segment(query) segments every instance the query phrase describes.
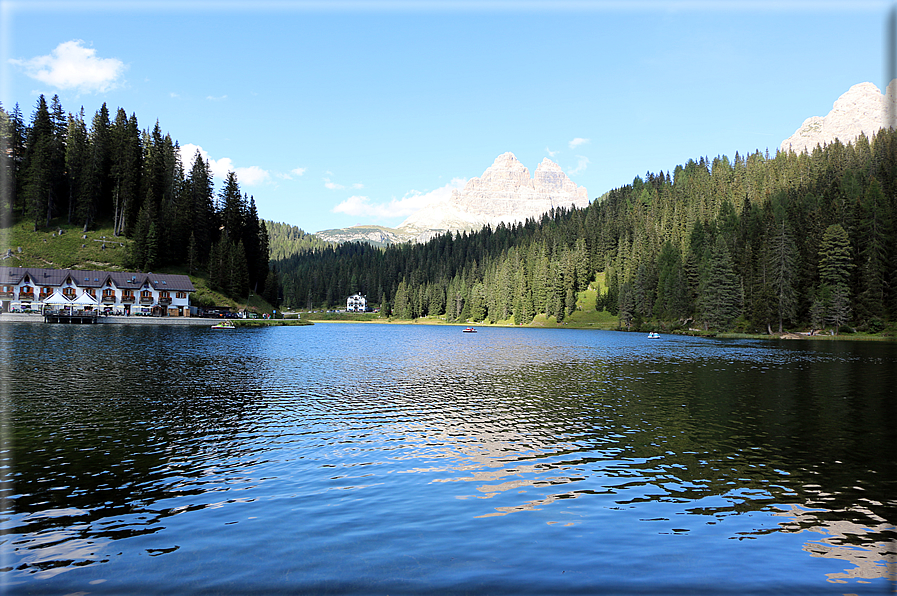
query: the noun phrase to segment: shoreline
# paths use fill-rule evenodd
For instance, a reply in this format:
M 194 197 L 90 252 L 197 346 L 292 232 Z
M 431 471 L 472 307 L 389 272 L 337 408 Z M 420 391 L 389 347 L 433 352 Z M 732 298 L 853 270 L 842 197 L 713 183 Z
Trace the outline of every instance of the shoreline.
M 290 326 L 306 326 L 318 323 L 410 325 L 494 327 L 495 328 L 597 330 L 616 331 L 624 333 L 643 333 L 639 331 L 627 331 L 617 328 L 610 328 L 586 325 L 515 325 L 480 323 L 465 323 L 415 319 L 411 320 L 387 319 L 368 320 L 326 319 L 283 319 L 261 320 L 227 319 L 234 322 L 237 327 Z M 678 335 L 722 339 L 753 339 L 765 341 L 789 340 L 794 341 L 848 341 L 897 342 L 897 337 L 868 335 L 862 334 L 816 335 L 810 336 L 803 333 L 784 333 L 780 335 L 765 335 L 724 332 L 688 332 L 661 332 L 661 335 Z M 170 317 L 108 316 L 99 318 L 96 324 L 103 325 L 155 325 L 178 326 L 212 326 L 222 319 L 187 317 Z M 0 323 L 45 323 L 43 314 L 25 313 L 0 313 Z
M 897 342 L 897 337 L 862 334 L 841 334 L 837 335 L 819 334 L 810 336 L 803 332 L 784 332 L 780 334 L 750 334 L 730 332 L 706 332 L 689 330 L 680 332 L 658 331 L 662 335 L 674 335 L 696 337 L 703 337 L 709 339 L 754 339 L 764 341 L 836 341 Z M 538 324 L 523 325 L 459 322 L 451 322 L 421 319 L 395 319 L 359 320 L 337 319 L 308 319 L 312 323 L 414 325 L 453 326 L 492 328 L 579 330 L 599 330 L 638 334 L 647 332 L 637 331 L 629 331 L 622 329 L 594 325 Z
M 128 317 L 118 316 L 99 317 L 96 324 L 101 325 L 119 324 L 158 325 L 204 325 L 209 326 L 215 323 L 217 319 L 210 319 L 186 317 L 144 317 L 134 316 Z M 44 315 L 32 313 L 0 313 L 0 323 L 13 323 L 17 322 L 28 323 L 44 323 Z
M 310 321 L 301 321 L 278 319 L 230 319 L 191 317 L 152 317 L 132 316 L 128 317 L 116 315 L 98 318 L 96 325 L 152 325 L 175 326 L 204 326 L 209 327 L 224 320 L 232 321 L 237 328 L 251 328 L 277 326 L 306 326 L 314 324 Z M 32 313 L 0 313 L 0 324 L 7 323 L 27 323 L 31 324 L 44 323 L 44 315 Z M 49 323 L 56 325 L 67 323 Z

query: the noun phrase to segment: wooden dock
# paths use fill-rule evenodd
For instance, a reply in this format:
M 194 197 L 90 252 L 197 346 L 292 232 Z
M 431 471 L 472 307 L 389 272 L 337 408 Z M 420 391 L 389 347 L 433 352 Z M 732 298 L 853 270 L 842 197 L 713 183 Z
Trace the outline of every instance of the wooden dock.
M 51 323 L 82 324 L 94 324 L 98 322 L 99 318 L 99 311 L 81 311 L 70 313 L 63 311 L 49 311 L 44 313 L 44 322 Z

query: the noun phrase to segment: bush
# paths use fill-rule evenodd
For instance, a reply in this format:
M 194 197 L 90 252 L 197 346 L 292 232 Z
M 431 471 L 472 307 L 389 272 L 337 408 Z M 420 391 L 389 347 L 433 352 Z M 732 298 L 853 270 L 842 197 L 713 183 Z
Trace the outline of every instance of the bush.
M 885 330 L 886 326 L 881 320 L 875 317 L 868 322 L 866 330 L 868 333 L 875 334 L 879 333 Z

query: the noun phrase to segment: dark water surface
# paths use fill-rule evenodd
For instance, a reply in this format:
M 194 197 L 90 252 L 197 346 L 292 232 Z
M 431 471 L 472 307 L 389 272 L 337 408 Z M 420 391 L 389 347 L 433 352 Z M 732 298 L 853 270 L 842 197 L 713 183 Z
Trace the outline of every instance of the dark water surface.
M 0 327 L 3 432 L 0 585 L 9 594 L 335 594 L 884 594 L 897 587 L 897 344 L 727 341 L 667 336 L 659 340 L 615 332 L 486 328 L 474 335 L 453 327 L 318 324 L 312 327 L 218 331 L 193 327 L 9 324 Z

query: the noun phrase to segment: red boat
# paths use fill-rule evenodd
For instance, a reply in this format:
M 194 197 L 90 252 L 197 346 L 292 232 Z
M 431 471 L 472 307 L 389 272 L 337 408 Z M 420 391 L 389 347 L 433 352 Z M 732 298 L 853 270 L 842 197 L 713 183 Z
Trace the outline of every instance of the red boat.
M 466 333 L 476 333 L 477 331 L 477 330 L 471 327 L 470 327 L 463 329 L 463 332 Z

